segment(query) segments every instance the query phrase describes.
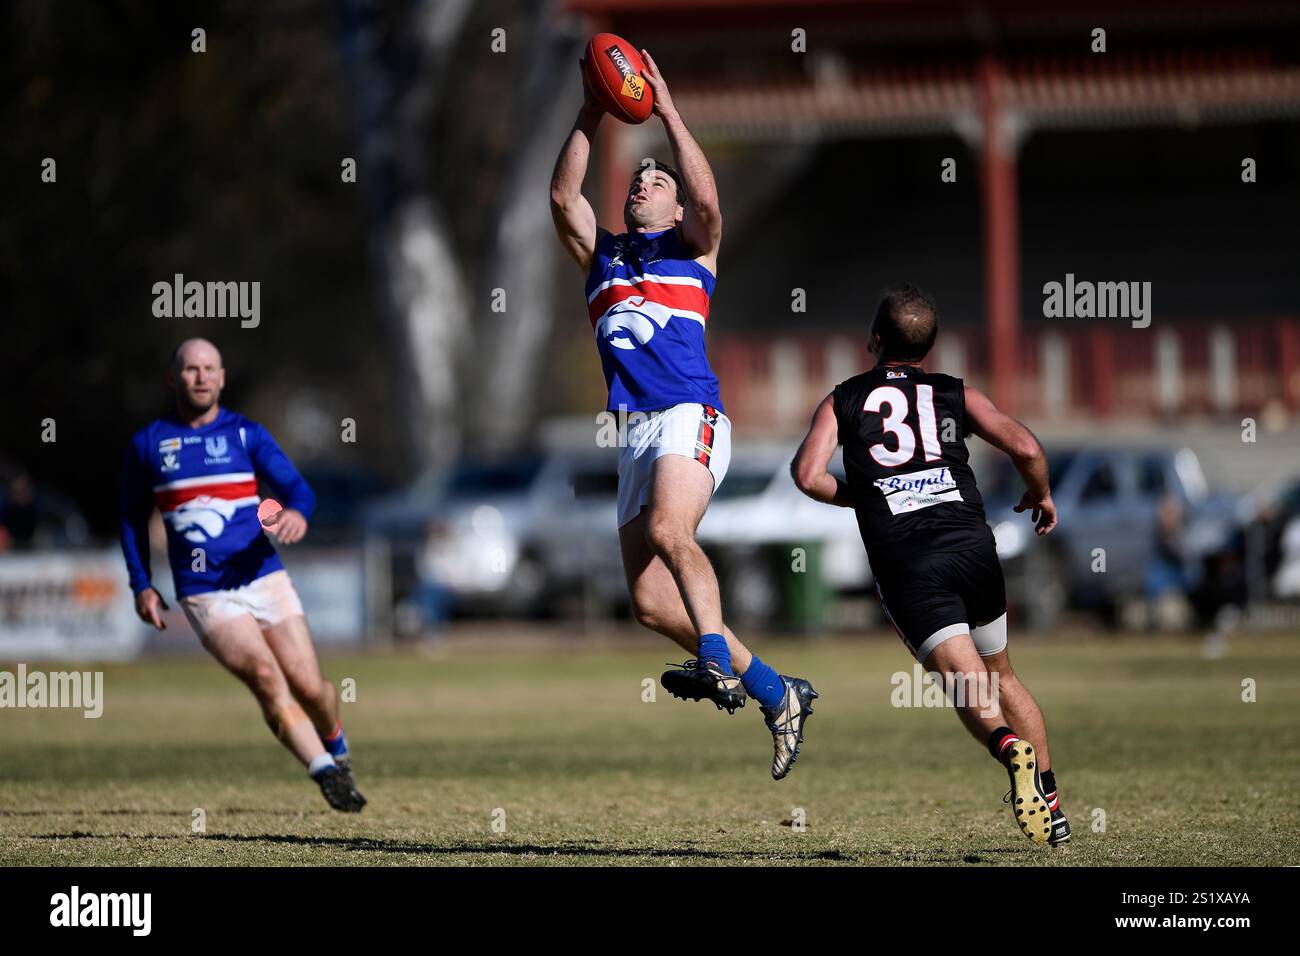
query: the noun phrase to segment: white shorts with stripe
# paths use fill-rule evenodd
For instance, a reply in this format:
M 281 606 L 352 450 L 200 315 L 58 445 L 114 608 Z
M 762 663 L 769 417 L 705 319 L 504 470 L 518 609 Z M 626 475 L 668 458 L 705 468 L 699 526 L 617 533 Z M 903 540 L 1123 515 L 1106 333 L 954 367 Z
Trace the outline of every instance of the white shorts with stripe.
M 618 524 L 620 528 L 637 517 L 642 507 L 649 504 L 654 461 L 666 454 L 681 455 L 699 461 L 708 467 L 714 478 L 714 491 L 720 486 L 729 466 L 731 455 L 731 424 L 727 416 L 713 406 L 696 403 L 681 403 L 665 409 L 644 413 L 645 419 L 628 427 L 626 442 L 620 453 L 618 468 Z

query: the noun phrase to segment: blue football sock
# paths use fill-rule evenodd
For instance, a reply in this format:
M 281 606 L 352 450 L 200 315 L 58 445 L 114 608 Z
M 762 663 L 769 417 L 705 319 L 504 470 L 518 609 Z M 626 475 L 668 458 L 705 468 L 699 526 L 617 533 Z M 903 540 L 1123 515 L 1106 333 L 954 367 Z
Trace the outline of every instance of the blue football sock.
M 785 683 L 777 673 L 755 654 L 749 667 L 741 677 L 742 684 L 749 695 L 760 702 L 762 707 L 769 708 L 776 707 L 784 701 L 786 693 Z
M 333 733 L 329 737 L 321 736 L 322 743 L 335 759 L 349 756 L 349 751 L 341 723 L 339 723 Z
M 697 657 L 701 660 L 716 664 L 725 676 L 732 676 L 731 655 L 725 639 L 722 634 L 715 633 L 701 635 L 699 639 L 699 647 Z

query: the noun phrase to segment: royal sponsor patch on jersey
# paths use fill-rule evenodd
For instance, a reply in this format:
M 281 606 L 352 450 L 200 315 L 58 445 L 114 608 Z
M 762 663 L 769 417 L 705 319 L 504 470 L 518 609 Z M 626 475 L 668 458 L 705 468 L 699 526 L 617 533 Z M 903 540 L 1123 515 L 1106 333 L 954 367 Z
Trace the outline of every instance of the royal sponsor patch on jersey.
M 892 514 L 896 515 L 912 512 L 944 502 L 963 500 L 951 469 L 944 467 L 877 479 L 873 483 L 883 494 Z

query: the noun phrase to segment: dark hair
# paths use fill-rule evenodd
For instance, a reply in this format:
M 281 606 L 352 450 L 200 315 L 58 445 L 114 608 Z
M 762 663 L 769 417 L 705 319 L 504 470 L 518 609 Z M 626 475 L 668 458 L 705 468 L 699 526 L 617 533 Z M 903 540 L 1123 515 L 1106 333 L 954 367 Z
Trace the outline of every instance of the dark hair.
M 918 361 L 926 356 L 932 347 L 938 331 L 937 313 L 931 298 L 911 285 L 898 285 L 886 289 L 875 315 L 871 330 L 880 337 L 880 354 L 882 358 L 903 361 Z
M 648 157 L 641 161 L 633 175 L 631 182 L 636 182 L 647 169 L 659 170 L 668 175 L 673 181 L 676 186 L 676 201 L 678 205 L 685 205 L 686 197 L 682 177 L 676 169 L 668 164 L 653 158 Z

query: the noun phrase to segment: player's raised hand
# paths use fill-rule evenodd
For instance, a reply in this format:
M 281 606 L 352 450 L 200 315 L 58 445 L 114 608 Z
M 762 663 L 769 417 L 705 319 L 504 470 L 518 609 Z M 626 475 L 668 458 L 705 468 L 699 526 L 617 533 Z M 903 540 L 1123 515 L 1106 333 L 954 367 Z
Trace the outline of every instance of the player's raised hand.
M 160 610 L 170 610 L 157 590 L 151 587 L 138 592 L 135 597 L 135 610 L 141 620 L 161 631 L 166 629 L 166 625 L 161 616 Z
M 675 108 L 667 84 L 653 59 L 647 50 L 643 49 L 640 52 L 645 65 L 644 75 L 652 90 L 653 96 L 653 112 L 662 117 L 675 113 Z
M 1040 499 L 1035 499 L 1027 490 L 1021 500 L 1013 509 L 1017 513 L 1021 513 L 1027 510 L 1031 510 L 1031 517 L 1035 524 L 1035 532 L 1040 536 L 1050 533 L 1055 527 L 1057 523 L 1057 514 L 1054 502 L 1049 494 L 1045 495 Z
M 307 530 L 308 524 L 304 516 L 295 509 L 284 509 L 271 515 L 262 521 L 263 526 L 273 532 L 278 542 L 283 545 L 290 545 L 299 541 L 304 537 Z

